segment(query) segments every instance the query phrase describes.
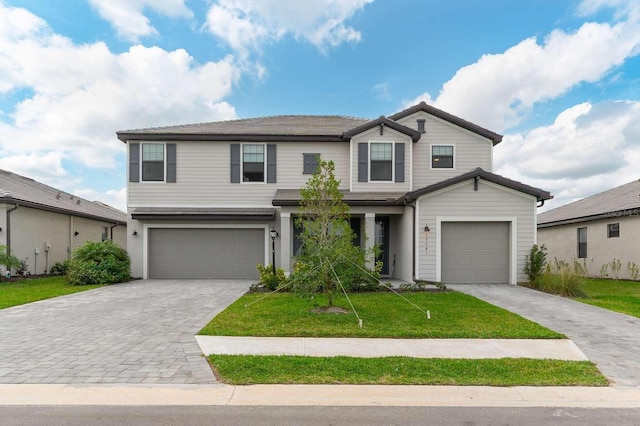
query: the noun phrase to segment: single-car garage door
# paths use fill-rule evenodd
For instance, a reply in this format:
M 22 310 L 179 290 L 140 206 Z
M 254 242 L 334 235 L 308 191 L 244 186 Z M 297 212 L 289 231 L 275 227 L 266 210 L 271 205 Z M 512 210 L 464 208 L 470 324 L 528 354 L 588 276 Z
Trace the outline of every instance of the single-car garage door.
M 248 279 L 259 277 L 255 265 L 265 262 L 265 229 L 232 228 L 234 229 L 187 228 L 177 229 L 153 228 L 149 230 L 148 241 L 148 278 L 183 279 Z
M 441 229 L 441 247 L 442 259 L 441 278 L 443 283 L 509 283 L 509 222 L 443 222 Z

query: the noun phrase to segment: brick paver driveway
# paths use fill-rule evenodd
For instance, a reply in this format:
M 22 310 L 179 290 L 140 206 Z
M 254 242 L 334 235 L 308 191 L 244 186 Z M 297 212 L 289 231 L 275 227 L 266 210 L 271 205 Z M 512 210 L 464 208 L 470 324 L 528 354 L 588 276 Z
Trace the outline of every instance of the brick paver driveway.
M 203 383 L 214 383 L 215 379 L 193 336 L 214 316 L 248 290 L 251 281 L 225 280 L 141 280 L 107 287 L 6 309 L 0 311 L 0 383 Z

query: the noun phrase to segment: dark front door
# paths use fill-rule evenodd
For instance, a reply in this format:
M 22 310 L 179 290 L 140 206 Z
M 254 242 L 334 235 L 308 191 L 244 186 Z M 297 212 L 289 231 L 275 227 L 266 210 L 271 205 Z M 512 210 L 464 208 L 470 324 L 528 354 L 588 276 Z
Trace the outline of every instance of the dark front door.
M 381 275 L 389 275 L 389 249 L 390 225 L 389 217 L 376 217 L 375 222 L 375 244 L 379 246 L 380 252 L 376 260 L 382 263 Z

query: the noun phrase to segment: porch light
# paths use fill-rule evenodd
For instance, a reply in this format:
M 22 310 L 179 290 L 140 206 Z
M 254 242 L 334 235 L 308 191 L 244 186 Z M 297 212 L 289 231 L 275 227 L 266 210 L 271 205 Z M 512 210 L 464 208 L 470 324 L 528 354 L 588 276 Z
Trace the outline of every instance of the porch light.
M 430 232 L 430 229 L 427 224 L 426 226 L 425 224 L 424 231 L 425 234 Z
M 135 229 L 132 233 L 133 236 L 137 236 L 138 234 L 136 230 Z
M 273 227 L 270 231 L 270 236 L 272 240 L 275 240 L 279 235 L 276 229 L 274 228 Z

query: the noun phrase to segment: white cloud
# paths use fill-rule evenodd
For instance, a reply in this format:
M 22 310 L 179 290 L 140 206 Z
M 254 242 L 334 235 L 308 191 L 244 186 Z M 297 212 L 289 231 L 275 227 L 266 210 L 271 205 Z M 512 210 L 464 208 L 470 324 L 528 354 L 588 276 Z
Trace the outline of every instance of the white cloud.
M 337 46 L 343 43 L 354 43 L 360 41 L 362 33 L 345 24 L 357 11 L 374 0 L 313 0 L 309 1 L 289 0 L 219 0 L 212 5 L 207 14 L 206 29 L 227 43 L 244 58 L 264 45 L 277 41 L 286 34 L 305 40 L 317 47 L 324 52 L 327 48 Z
M 40 152 L 36 152 L 20 155 L 13 155 L 8 152 L 4 152 L 0 150 L 0 169 L 9 170 L 13 172 L 33 179 L 40 182 L 56 188 L 68 190 L 70 185 L 74 185 L 79 183 L 81 179 L 71 177 L 62 164 L 62 160 L 66 157 L 64 153 L 58 151 Z
M 0 94 L 20 90 L 33 91 L 31 95 L 0 116 L 0 153 L 7 157 L 36 156 L 31 158 L 57 158 L 56 167 L 62 167 L 59 160 L 64 157 L 71 162 L 94 168 L 112 168 L 116 166 L 116 155 L 124 153 L 124 146 L 115 136 L 115 130 L 182 123 L 235 118 L 235 109 L 224 100 L 240 75 L 230 56 L 216 62 L 198 63 L 184 50 L 166 51 L 157 47 L 132 46 L 127 52 L 115 54 L 103 43 L 77 45 L 67 38 L 56 34 L 40 19 L 26 10 L 6 7 L 0 1 L 0 23 L 27 23 L 19 32 L 5 31 L 0 24 Z M 22 164 L 15 160 L 10 169 L 18 171 Z
M 502 143 L 495 148 L 494 153 L 496 172 L 550 191 L 555 195 L 555 199 L 548 203 L 548 207 L 556 207 L 575 200 L 640 178 L 640 101 L 610 101 L 596 104 L 584 103 L 576 105 L 562 112 L 551 125 L 537 128 L 525 133 L 507 135 Z
M 91 5 L 96 9 L 101 17 L 111 23 L 121 38 L 135 42 L 142 36 L 147 36 L 157 34 L 157 30 L 151 25 L 149 18 L 144 15 L 143 11 L 146 9 L 151 9 L 166 16 L 173 17 L 180 17 L 189 18 L 193 17 L 193 13 L 185 4 L 185 0 L 88 0 Z
M 83 198 L 93 201 L 98 201 L 126 212 L 127 211 L 126 188 L 108 190 L 104 192 L 99 192 L 93 189 L 81 188 L 83 189 L 75 189 L 72 193 Z
M 582 82 L 597 82 L 627 59 L 640 53 L 640 33 L 636 16 L 625 9 L 621 9 L 626 20 L 615 24 L 603 23 L 584 23 L 577 31 L 570 33 L 559 30 L 552 31 L 540 44 L 536 38 L 526 39 L 502 53 L 483 55 L 476 63 L 463 67 L 444 85 L 433 103 L 438 107 L 499 132 L 519 124 L 535 104 L 557 98 Z M 413 104 L 431 97 L 429 93 L 424 93 L 407 104 Z M 597 11 L 596 3 L 604 3 L 604 0 L 593 0 L 594 6 L 584 10 Z M 609 2 L 622 8 L 622 1 L 611 0 Z

